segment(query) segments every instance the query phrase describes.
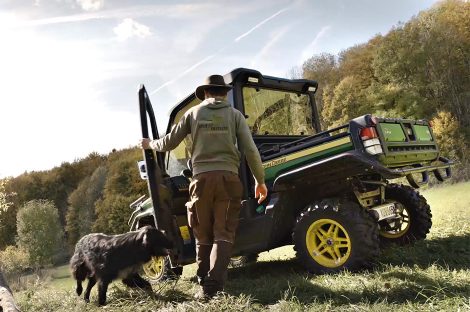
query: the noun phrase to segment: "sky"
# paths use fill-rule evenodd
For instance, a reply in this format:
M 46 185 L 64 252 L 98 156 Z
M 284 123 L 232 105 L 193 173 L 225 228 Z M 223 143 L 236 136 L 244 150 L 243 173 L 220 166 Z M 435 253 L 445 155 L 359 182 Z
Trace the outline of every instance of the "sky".
M 50 169 L 63 163 L 86 157 L 91 151 L 107 155 L 113 148 L 120 149 L 136 145 L 140 137 L 137 90 L 140 84 L 144 84 L 149 92 L 160 130 L 166 129 L 169 109 L 189 94 L 210 74 L 224 74 L 238 67 L 254 68 L 265 75 L 287 77 L 292 68 L 299 66 L 311 56 L 324 52 L 335 54 L 351 46 L 365 42 L 377 33 L 385 34 L 396 24 L 404 22 L 436 2 L 432 0 L 331 0 L 327 1 L 311 0 L 231 0 L 158 1 L 140 0 L 0 0 L 0 177 L 15 176 L 27 172 Z

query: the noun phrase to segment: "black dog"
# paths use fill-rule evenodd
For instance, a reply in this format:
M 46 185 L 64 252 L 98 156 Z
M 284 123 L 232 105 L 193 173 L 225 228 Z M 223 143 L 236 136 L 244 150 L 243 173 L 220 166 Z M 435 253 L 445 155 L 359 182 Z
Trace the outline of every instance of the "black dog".
M 79 296 L 83 292 L 82 283 L 88 277 L 88 282 L 84 297 L 85 301 L 89 302 L 90 292 L 96 282 L 98 285 L 98 303 L 103 306 L 106 301 L 106 294 L 109 283 L 118 278 L 121 278 L 123 283 L 130 287 L 138 287 L 151 290 L 151 284 L 138 275 L 138 271 L 142 265 L 150 260 L 152 256 L 164 256 L 168 254 L 173 245 L 160 231 L 150 226 L 145 226 L 137 231 L 116 235 L 107 235 L 99 233 L 88 234 L 79 240 L 76 245 L 74 254 L 70 260 L 70 264 L 73 276 L 77 281 L 77 286 L 76 291 Z

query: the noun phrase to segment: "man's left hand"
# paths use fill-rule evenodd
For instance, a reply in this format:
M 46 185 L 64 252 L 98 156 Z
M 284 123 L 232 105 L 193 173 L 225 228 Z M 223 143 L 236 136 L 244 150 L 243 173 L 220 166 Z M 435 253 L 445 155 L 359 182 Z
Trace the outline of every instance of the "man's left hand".
M 140 139 L 138 146 L 143 149 L 151 149 L 150 142 L 152 141 L 148 138 L 144 138 Z

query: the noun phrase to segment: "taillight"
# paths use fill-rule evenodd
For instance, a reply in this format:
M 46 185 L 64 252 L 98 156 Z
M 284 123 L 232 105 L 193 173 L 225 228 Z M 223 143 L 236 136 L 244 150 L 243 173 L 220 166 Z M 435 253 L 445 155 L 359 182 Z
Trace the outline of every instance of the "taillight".
M 363 142 L 366 152 L 372 155 L 382 154 L 383 152 L 375 127 L 367 127 L 360 130 L 360 136 Z
M 374 138 L 378 138 L 378 136 L 375 128 L 373 127 L 369 127 L 367 128 L 363 128 L 360 133 L 360 136 L 363 141 L 366 140 L 372 139 Z

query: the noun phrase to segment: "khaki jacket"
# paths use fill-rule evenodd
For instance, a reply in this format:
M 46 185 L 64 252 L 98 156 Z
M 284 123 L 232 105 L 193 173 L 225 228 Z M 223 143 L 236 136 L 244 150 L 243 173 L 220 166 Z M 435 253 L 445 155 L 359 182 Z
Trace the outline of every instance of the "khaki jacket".
M 240 165 L 240 150 L 245 156 L 249 166 L 258 184 L 264 183 L 264 171 L 259 153 L 253 140 L 250 130 L 242 113 L 231 107 L 229 103 L 225 101 L 221 101 L 211 98 L 206 100 L 186 112 L 176 126 L 172 129 L 170 133 L 159 139 L 151 142 L 151 147 L 159 151 L 169 151 L 177 147 L 186 136 L 190 134 L 192 143 L 191 150 L 191 157 L 194 175 L 205 172 L 219 170 L 224 170 L 233 172 L 238 174 L 238 170 Z

